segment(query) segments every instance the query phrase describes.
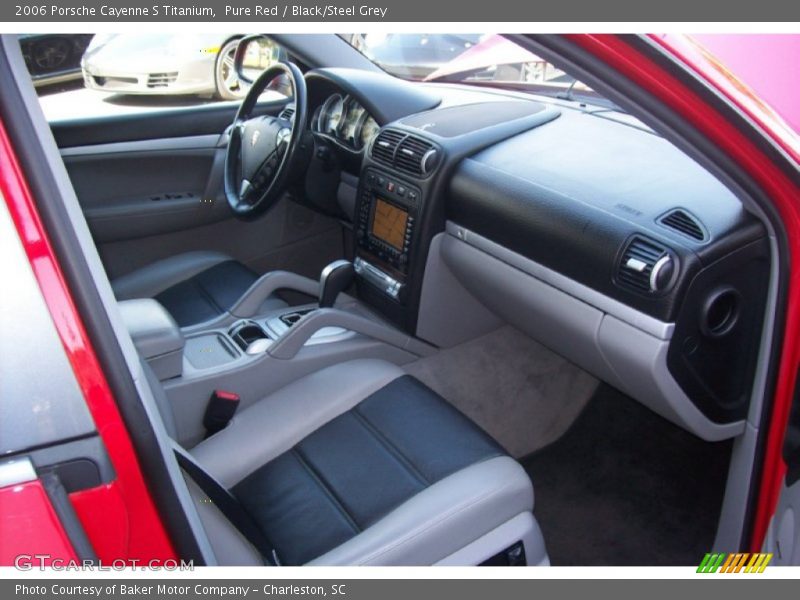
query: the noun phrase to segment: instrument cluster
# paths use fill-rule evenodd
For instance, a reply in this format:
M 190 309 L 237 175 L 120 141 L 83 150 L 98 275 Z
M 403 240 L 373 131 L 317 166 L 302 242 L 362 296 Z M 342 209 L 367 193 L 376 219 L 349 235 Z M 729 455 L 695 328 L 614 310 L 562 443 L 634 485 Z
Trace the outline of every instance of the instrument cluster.
M 349 149 L 357 152 L 366 147 L 377 134 L 380 127 L 373 117 L 352 96 L 335 93 L 327 98 L 323 104 L 316 109 L 312 119 L 312 128 L 316 133 L 320 133 L 332 138 Z

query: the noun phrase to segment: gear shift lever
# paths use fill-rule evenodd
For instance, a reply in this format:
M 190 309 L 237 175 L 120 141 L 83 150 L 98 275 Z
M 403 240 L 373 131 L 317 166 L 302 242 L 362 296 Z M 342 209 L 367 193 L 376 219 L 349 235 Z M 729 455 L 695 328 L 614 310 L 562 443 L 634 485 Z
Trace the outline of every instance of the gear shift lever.
M 324 268 L 320 276 L 319 305 L 320 308 L 328 308 L 333 306 L 339 294 L 349 287 L 352 283 L 355 275 L 354 265 L 349 261 L 345 260 L 338 260 L 331 263 Z

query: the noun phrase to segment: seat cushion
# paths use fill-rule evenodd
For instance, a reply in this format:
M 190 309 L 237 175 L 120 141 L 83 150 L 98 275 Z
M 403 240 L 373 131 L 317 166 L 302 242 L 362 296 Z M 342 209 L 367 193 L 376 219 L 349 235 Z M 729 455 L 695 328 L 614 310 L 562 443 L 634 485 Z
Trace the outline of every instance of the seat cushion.
M 320 428 L 289 450 L 248 476 L 232 490 L 260 525 L 284 564 L 303 564 L 342 544 L 367 529 L 394 509 L 433 484 L 466 467 L 505 454 L 501 447 L 463 415 L 416 379 L 406 375 L 396 379 L 351 409 Z
M 431 564 L 451 558 L 459 563 L 461 550 L 491 537 L 491 544 L 480 543 L 482 560 L 525 537 L 517 528 L 497 542 L 497 532 L 517 520 L 533 522 L 533 487 L 523 468 L 506 454 L 490 437 L 439 396 L 394 365 L 381 360 L 359 359 L 333 365 L 305 376 L 238 412 L 228 427 L 193 447 L 190 454 L 204 469 L 236 495 L 265 532 L 283 564 Z M 215 532 L 209 539 L 220 564 L 257 564 L 264 559 L 230 526 L 224 527 L 224 516 L 196 492 L 199 514 L 207 530 Z M 544 549 L 539 541 L 529 547 Z
M 168 288 L 155 296 L 155 300 L 162 304 L 181 327 L 212 320 L 231 308 L 258 278 L 256 274 L 237 261 L 230 260 L 218 264 Z
M 162 304 L 180 326 L 184 327 L 211 320 L 231 309 L 254 282 L 258 279 L 258 275 L 241 263 L 223 254 L 212 252 L 190 252 L 159 261 L 120 278 L 111 283 L 118 300 L 137 298 L 153 298 Z M 286 303 L 276 296 L 271 296 L 261 308 L 265 311 L 285 307 Z

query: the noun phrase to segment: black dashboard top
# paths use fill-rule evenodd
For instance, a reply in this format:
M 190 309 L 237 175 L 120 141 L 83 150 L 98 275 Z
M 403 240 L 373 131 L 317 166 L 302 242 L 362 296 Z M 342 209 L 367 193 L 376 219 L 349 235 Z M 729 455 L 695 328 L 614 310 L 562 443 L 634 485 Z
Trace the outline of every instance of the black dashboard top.
M 541 264 L 663 321 L 674 320 L 686 289 L 700 269 L 736 249 L 766 235 L 761 224 L 722 183 L 669 142 L 641 127 L 635 127 L 583 110 L 563 110 L 560 117 L 477 152 L 460 163 L 450 183 L 447 196 L 447 218 Z M 630 244 L 635 238 L 644 251 L 669 254 L 675 266 L 673 280 L 658 293 L 620 283 L 628 273 L 622 271 Z M 697 240 L 679 229 L 663 224 L 663 219 L 677 210 L 701 233 Z
M 546 110 L 546 105 L 537 102 L 516 100 L 489 102 L 476 102 L 436 109 L 412 115 L 399 121 L 404 125 L 443 138 L 450 138 L 460 136 L 475 131 L 536 114 Z
M 674 208 L 681 207 L 689 210 L 703 223 L 710 233 L 710 241 L 728 232 L 745 218 L 745 213 L 739 200 L 723 185 L 700 166 L 670 143 L 659 136 L 641 129 L 623 125 L 605 118 L 604 114 L 565 110 L 560 119 L 504 141 L 468 159 L 493 170 L 498 178 L 513 178 L 530 186 L 532 190 L 551 190 L 564 197 L 566 205 L 581 211 L 580 205 L 612 214 L 656 235 L 672 237 L 676 243 L 694 245 L 699 243 L 656 225 L 658 218 Z
M 422 112 L 437 107 L 441 102 L 441 97 L 426 87 L 401 80 L 384 73 L 343 68 L 323 68 L 309 71 L 306 75 L 310 93 L 317 89 L 326 96 L 333 91 L 337 91 L 354 96 L 375 119 L 381 126 L 412 114 Z

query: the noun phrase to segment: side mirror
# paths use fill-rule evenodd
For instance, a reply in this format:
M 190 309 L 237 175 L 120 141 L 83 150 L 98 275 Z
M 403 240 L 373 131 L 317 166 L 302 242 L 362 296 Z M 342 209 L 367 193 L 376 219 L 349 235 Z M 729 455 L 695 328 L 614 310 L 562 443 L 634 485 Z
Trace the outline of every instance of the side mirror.
M 285 52 L 281 47 L 266 36 L 261 34 L 246 36 L 240 40 L 234 57 L 234 67 L 239 80 L 249 85 L 253 83 L 264 70 L 279 61 L 285 59 Z

